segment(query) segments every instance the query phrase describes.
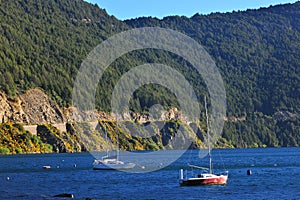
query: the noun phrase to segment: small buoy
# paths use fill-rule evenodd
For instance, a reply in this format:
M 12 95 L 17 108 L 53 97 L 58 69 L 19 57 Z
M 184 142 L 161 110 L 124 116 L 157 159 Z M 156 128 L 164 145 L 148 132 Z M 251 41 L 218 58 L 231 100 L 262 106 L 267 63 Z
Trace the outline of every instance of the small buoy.
M 247 171 L 247 175 L 251 175 L 252 173 L 252 172 L 249 168 Z
M 47 165 L 43 166 L 43 169 L 50 169 L 52 167 L 50 165 Z
M 76 168 L 76 164 L 72 164 L 74 165 L 72 166 Z
M 9 181 L 10 179 L 10 177 L 7 177 L 6 180 Z

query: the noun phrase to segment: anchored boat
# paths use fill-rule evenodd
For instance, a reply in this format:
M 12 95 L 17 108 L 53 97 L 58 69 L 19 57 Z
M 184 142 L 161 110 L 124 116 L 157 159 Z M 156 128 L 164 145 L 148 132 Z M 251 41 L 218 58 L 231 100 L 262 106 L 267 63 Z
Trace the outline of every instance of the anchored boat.
M 193 177 L 184 177 L 184 173 L 182 168 L 180 171 L 180 176 L 179 180 L 181 186 L 189 186 L 208 185 L 219 185 L 226 184 L 228 179 L 228 171 L 223 172 L 218 174 L 214 174 L 212 168 L 212 159 L 210 143 L 209 122 L 207 110 L 206 97 L 205 100 L 205 109 L 206 113 L 207 133 L 208 152 L 209 158 L 209 168 L 202 167 L 193 165 L 187 165 L 191 168 L 195 168 L 203 170 L 208 171 L 207 173 L 200 173 Z

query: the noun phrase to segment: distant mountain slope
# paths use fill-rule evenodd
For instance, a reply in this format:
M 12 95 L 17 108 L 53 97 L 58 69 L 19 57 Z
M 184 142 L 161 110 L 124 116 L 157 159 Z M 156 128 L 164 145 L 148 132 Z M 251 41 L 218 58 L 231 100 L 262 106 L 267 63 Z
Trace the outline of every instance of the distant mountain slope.
M 268 114 L 272 114 L 276 111 L 282 109 L 300 112 L 300 59 L 299 55 L 300 49 L 300 2 L 295 3 L 270 7 L 257 10 L 249 10 L 242 12 L 224 13 L 226 14 L 216 13 L 208 15 L 202 15 L 196 14 L 190 18 L 174 16 L 172 17 L 166 17 L 162 20 L 151 18 L 141 18 L 124 21 L 132 27 L 157 26 L 171 28 L 180 31 L 192 37 L 205 47 L 210 54 L 214 59 L 219 68 L 227 87 L 228 103 L 229 115 L 258 111 Z
M 35 87 L 42 88 L 61 107 L 71 106 L 71 92 L 76 75 L 82 61 L 95 46 L 113 34 L 136 27 L 155 26 L 170 28 L 186 34 L 201 43 L 215 61 L 224 80 L 227 94 L 228 119 L 246 119 L 242 121 L 228 120 L 225 125 L 223 138 L 225 143 L 240 147 L 255 146 L 300 146 L 299 117 L 287 118 L 277 118 L 278 113 L 291 113 L 291 116 L 299 116 L 300 110 L 300 56 L 300 2 L 241 12 L 225 13 L 215 13 L 208 15 L 195 14 L 192 18 L 174 16 L 165 18 L 161 20 L 154 18 L 140 18 L 131 20 L 121 21 L 108 14 L 96 5 L 90 4 L 80 0 L 0 0 L 0 89 L 10 96 L 10 100 L 16 100 L 17 95 Z M 103 111 L 110 111 L 110 103 L 111 93 L 117 80 L 126 72 L 133 67 L 148 62 L 162 63 L 173 67 L 182 72 L 194 88 L 199 100 L 207 93 L 204 83 L 201 78 L 194 73 L 187 70 L 189 64 L 175 55 L 166 52 L 150 49 L 132 52 L 120 58 L 112 65 L 104 78 L 100 80 L 99 87 L 96 97 L 97 108 Z M 131 103 L 132 110 L 140 112 L 148 111 L 151 105 L 160 103 L 167 107 L 179 107 L 175 96 L 166 89 L 157 85 L 147 85 L 134 93 Z
M 93 5 L 77 0 L 16 1 L 2 0 L 0 10 L 0 43 L 0 71 L 2 75 L 0 79 L 0 88 L 9 94 L 34 87 L 41 87 L 50 94 L 61 105 L 70 105 L 70 94 L 73 82 L 81 62 L 92 48 L 111 35 L 131 27 L 160 26 L 174 29 L 182 32 L 192 37 L 205 47 L 215 60 L 225 81 L 227 89 L 229 115 L 233 114 L 258 111 L 268 114 L 272 114 L 280 109 L 299 112 L 300 80 L 300 65 L 298 53 L 300 49 L 300 2 L 256 10 L 223 14 L 217 13 L 209 15 L 203 15 L 195 14 L 192 18 L 180 17 L 167 17 L 162 20 L 151 18 L 142 18 L 126 21 L 127 25 L 113 17 L 109 16 L 105 11 Z

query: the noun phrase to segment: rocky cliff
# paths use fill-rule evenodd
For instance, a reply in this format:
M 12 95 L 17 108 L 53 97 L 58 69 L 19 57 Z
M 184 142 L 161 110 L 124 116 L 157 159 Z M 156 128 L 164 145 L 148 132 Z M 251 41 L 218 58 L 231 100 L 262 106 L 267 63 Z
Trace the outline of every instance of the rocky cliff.
M 2 123 L 8 122 L 19 123 L 26 125 L 41 124 L 57 124 L 64 123 L 69 121 L 74 122 L 84 121 L 113 120 L 117 117 L 112 113 L 109 114 L 104 112 L 94 110 L 92 111 L 81 111 L 74 107 L 64 108 L 62 109 L 53 101 L 50 98 L 46 93 L 39 89 L 36 88 L 28 90 L 24 93 L 16 96 L 12 98 L 8 96 L 2 91 L 0 91 L 0 119 Z M 129 112 L 131 113 L 126 113 L 121 116 L 118 116 L 118 119 L 129 120 L 137 121 L 141 123 L 151 120 L 151 116 L 143 114 L 135 113 Z M 168 111 L 163 111 L 160 116 L 160 120 L 182 120 L 183 118 L 180 113 L 176 108 L 173 108 Z
M 0 118 L 2 121 L 0 129 L 0 153 L 38 153 L 49 152 L 62 153 L 88 151 L 99 151 L 107 149 L 109 145 L 116 145 L 118 142 L 121 150 L 154 150 L 163 149 L 186 148 L 190 145 L 191 127 L 181 121 L 184 119 L 176 108 L 173 108 L 168 111 L 162 111 L 155 121 L 151 115 L 135 113 L 129 112 L 119 116 L 98 111 L 81 111 L 74 107 L 65 108 L 62 110 L 55 102 L 50 99 L 46 93 L 39 89 L 35 88 L 14 97 L 7 96 L 4 92 L 0 92 Z M 121 119 L 127 123 L 122 125 L 117 125 L 115 118 Z M 202 145 L 201 141 L 197 141 L 192 144 L 193 149 Z M 31 130 L 22 128 L 23 126 L 36 128 L 36 133 L 30 132 Z M 186 131 L 184 134 L 178 131 L 180 126 Z M 58 128 L 58 125 L 64 126 L 64 129 Z M 105 139 L 107 136 L 109 140 L 109 144 Z
M 2 123 L 9 122 L 25 124 L 42 124 L 49 123 L 51 124 L 62 123 L 66 121 L 66 119 L 61 110 L 56 103 L 51 100 L 42 90 L 38 89 L 32 89 L 27 91 L 23 94 L 18 95 L 13 98 L 7 96 L 4 92 L 0 91 L 0 118 L 2 121 Z

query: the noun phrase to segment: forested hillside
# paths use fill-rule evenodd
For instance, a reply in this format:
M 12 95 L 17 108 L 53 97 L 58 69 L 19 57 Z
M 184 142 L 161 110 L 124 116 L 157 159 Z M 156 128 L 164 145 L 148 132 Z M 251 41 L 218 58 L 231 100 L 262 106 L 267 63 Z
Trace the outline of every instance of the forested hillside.
M 133 27 L 158 26 L 174 29 L 189 35 L 203 45 L 216 62 L 219 68 L 227 87 L 228 103 L 229 115 L 234 115 L 258 111 L 270 115 L 279 110 L 286 110 L 299 112 L 300 108 L 299 103 L 300 90 L 299 86 L 300 76 L 299 52 L 300 48 L 300 2 L 293 4 L 289 4 L 256 10 L 249 10 L 241 12 L 225 13 L 215 13 L 208 15 L 202 15 L 196 14 L 190 18 L 174 16 L 165 18 L 161 20 L 153 18 L 142 18 L 126 21 L 127 24 Z
M 81 63 L 92 49 L 102 41 L 116 33 L 138 27 L 155 26 L 174 29 L 187 35 L 201 43 L 215 61 L 224 80 L 227 96 L 227 120 L 225 124 L 223 136 L 220 145 L 225 143 L 234 147 L 277 146 L 300 146 L 300 127 L 299 123 L 300 103 L 300 2 L 253 10 L 229 13 L 213 13 L 209 15 L 202 15 L 196 14 L 191 18 L 175 16 L 167 17 L 162 20 L 150 17 L 121 21 L 109 15 L 99 7 L 80 0 L 0 0 L 0 88 L 13 99 L 18 94 L 35 87 L 41 88 L 45 91 L 62 107 L 72 106 L 71 94 L 74 81 Z M 146 62 L 161 63 L 172 66 L 181 72 L 191 84 L 200 100 L 207 92 L 203 80 L 192 72 L 187 71 L 189 63 L 174 55 L 163 51 L 150 49 L 132 52 L 118 59 L 100 82 L 96 97 L 97 109 L 110 112 L 110 98 L 116 81 L 127 71 L 133 67 Z M 167 89 L 157 85 L 147 85 L 135 92 L 131 102 L 131 109 L 136 112 L 145 112 L 154 104 L 160 103 L 167 108 L 179 106 L 174 94 L 170 93 Z
M 71 93 L 74 79 L 82 61 L 93 48 L 102 41 L 114 33 L 119 32 L 126 26 L 117 19 L 106 14 L 106 12 L 95 5 L 90 4 L 80 0 L 51 0 L 41 1 L 30 0 L 26 1 L 20 0 L 13 1 L 5 0 L 0 2 L 0 74 L 0 88 L 12 96 L 17 92 L 36 87 L 42 88 L 46 91 L 62 106 L 66 106 L 70 105 L 71 99 Z
M 209 15 L 202 15 L 196 14 L 190 18 L 175 16 L 167 17 L 161 20 L 152 17 L 135 19 L 124 21 L 131 27 L 157 26 L 169 28 L 182 32 L 190 36 L 202 44 L 214 59 L 224 80 L 227 94 L 228 116 L 232 118 L 225 124 L 223 137 L 235 146 L 245 147 L 250 146 L 298 146 L 300 141 L 299 113 L 300 109 L 300 64 L 299 60 L 300 40 L 300 2 L 296 3 L 274 6 L 257 10 L 251 10 L 228 13 L 213 13 Z M 246 119 L 245 121 L 239 120 L 239 118 Z

